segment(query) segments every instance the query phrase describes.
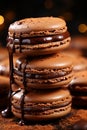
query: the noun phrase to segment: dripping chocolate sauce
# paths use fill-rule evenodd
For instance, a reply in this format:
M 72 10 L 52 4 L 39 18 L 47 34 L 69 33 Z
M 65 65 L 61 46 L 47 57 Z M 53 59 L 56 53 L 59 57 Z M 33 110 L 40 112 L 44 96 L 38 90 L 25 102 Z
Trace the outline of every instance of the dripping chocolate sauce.
M 12 89 L 12 85 L 14 81 L 13 76 L 13 67 L 14 69 L 13 64 L 13 54 L 15 50 L 14 45 L 14 41 L 11 47 L 8 47 L 7 45 L 9 56 L 9 63 L 10 77 L 9 75 L 10 79 L 10 87 L 8 95 L 8 104 L 7 108 L 3 111 L 1 113 L 3 117 L 10 117 L 12 115 L 11 108 L 11 101 Z M 9 42 L 11 43 L 13 41 L 10 40 Z
M 13 78 L 14 71 L 13 56 L 15 52 L 15 44 L 11 39 L 7 42 L 11 42 L 8 44 L 12 44 L 12 46 L 7 45 L 9 56 L 9 63 L 10 77 L 9 75 L 10 79 L 10 87 L 8 95 L 8 104 L 6 109 L 1 112 L 2 116 L 5 117 L 10 117 L 12 114 L 11 109 L 11 104 L 12 106 L 11 101 L 12 96 L 13 96 L 20 91 L 22 90 L 19 89 L 15 92 L 12 91 L 12 85 L 14 82 L 14 76 Z M 19 123 L 20 125 L 24 125 L 24 99 L 26 91 L 26 84 L 25 79 L 26 81 L 25 77 L 26 73 L 25 75 L 26 63 L 24 67 L 24 73 L 23 71 L 24 76 L 23 74 L 23 80 L 24 90 L 23 95 L 22 95 L 20 100 L 21 100 L 20 106 L 21 108 L 21 119 Z M 21 52 L 21 36 L 20 38 L 20 54 Z M 13 37 L 14 39 L 15 35 L 15 33 Z M 21 68 L 21 63 L 20 66 Z M 27 64 L 27 61 L 26 62 Z
M 23 68 L 23 86 L 24 86 L 24 90 L 22 96 L 21 95 L 20 108 L 21 108 L 21 120 L 19 121 L 19 125 L 24 125 L 25 123 L 24 123 L 24 99 L 25 99 L 25 95 L 27 93 L 27 90 L 26 90 L 26 73 L 25 73 L 26 65 L 27 65 L 27 60 L 26 60 L 26 63 L 24 64 L 24 68 Z M 21 64 L 20 64 L 21 65 Z M 21 67 L 21 66 L 20 67 Z

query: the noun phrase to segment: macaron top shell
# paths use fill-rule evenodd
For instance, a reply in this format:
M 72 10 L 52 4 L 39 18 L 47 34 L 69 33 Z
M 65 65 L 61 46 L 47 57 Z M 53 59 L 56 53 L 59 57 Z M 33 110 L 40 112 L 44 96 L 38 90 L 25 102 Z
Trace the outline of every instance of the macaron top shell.
M 65 100 L 69 98 L 71 101 L 71 97 L 69 91 L 67 90 L 59 89 L 61 90 L 56 89 L 58 90 L 49 90 L 43 91 L 37 90 L 39 91 L 33 90 L 31 91 L 27 94 L 26 95 L 24 100 L 26 101 L 24 102 L 38 103 L 45 103 L 58 101 L 62 102 L 60 101 Z M 13 98 L 17 99 L 18 101 L 20 99 L 23 93 L 21 90 L 20 92 L 14 95 Z
M 43 35 L 44 33 L 48 35 L 50 34 L 57 33 L 57 34 L 61 32 L 61 33 L 66 31 L 67 30 L 66 23 L 63 19 L 55 17 L 40 17 L 38 18 L 26 18 L 15 22 L 10 25 L 9 30 L 9 34 L 11 37 L 11 34 L 15 33 L 15 34 L 19 35 L 17 34 L 23 34 L 21 33 L 26 34 L 30 34 L 28 35 L 32 36 L 36 33 L 40 35 Z
M 26 58 L 27 57 L 23 57 L 19 59 L 16 61 L 16 66 L 15 64 L 16 68 L 20 68 L 21 66 L 21 70 L 26 63 L 26 69 L 60 69 L 68 67 L 71 67 L 72 65 L 72 61 L 71 57 L 61 54 L 63 53 L 59 53 L 57 54 L 44 56 L 33 58 L 32 59 L 28 57 Z
M 73 59 L 73 70 L 76 71 L 87 70 L 87 59 L 81 56 L 77 57 L 76 59 L 75 56 Z M 80 59 L 78 61 L 77 58 Z
M 71 80 L 70 85 L 79 85 L 77 84 L 81 85 L 82 84 L 87 85 L 87 71 L 81 71 L 74 73 L 74 77 L 72 81 Z

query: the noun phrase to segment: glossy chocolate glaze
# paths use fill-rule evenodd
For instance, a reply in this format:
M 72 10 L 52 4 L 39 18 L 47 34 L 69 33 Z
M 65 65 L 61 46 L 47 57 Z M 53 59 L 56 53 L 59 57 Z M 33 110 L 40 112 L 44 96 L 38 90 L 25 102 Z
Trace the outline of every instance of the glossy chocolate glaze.
M 2 110 L 2 113 L 1 113 L 3 117 L 9 117 L 12 115 L 11 108 L 11 104 L 12 106 L 11 101 L 11 97 L 17 93 L 21 90 L 19 90 L 13 93 L 13 95 L 12 94 L 12 85 L 14 82 L 13 74 L 14 72 L 13 57 L 15 50 L 14 44 L 15 46 L 15 44 L 14 41 L 11 47 L 7 46 L 8 47 L 9 57 L 9 62 L 10 76 L 10 87 L 8 97 L 8 103 L 7 110 L 6 108 L 3 112 Z M 20 105 L 21 111 L 21 121 L 19 123 L 20 125 L 24 125 L 24 100 L 26 89 L 24 89 L 23 95 L 21 97 L 21 101 Z M 23 82 L 24 88 L 26 88 L 25 75 L 25 71 L 26 65 L 25 63 L 23 74 L 24 74 L 23 77 Z M 12 43 L 12 40 L 11 40 L 8 42 Z M 21 44 L 20 46 L 20 53 L 21 51 Z M 21 36 L 20 38 L 20 44 L 21 42 Z
M 20 45 L 20 52 L 21 52 L 21 45 L 36 45 L 36 44 L 50 43 L 51 42 L 61 41 L 67 38 L 71 35 L 69 33 L 67 30 L 67 31 L 61 34 L 52 35 L 52 36 L 38 36 L 38 37 L 30 37 L 28 38 L 28 37 L 26 38 L 26 37 L 25 38 L 22 38 L 21 37 L 18 39 L 17 38 L 11 38 L 11 37 L 8 37 L 8 42 L 10 40 L 12 41 L 12 44 L 14 42 L 16 46 L 16 44 L 19 44 Z M 21 40 L 20 40 L 21 39 Z
M 14 42 L 11 50 L 11 48 L 8 48 L 9 56 L 9 63 L 10 77 L 10 87 L 8 97 L 8 103 L 7 110 L 6 108 L 3 112 L 2 110 L 2 113 L 1 113 L 3 117 L 8 117 L 12 115 L 11 110 L 11 101 L 12 87 L 13 82 L 14 84 L 13 73 L 13 60 L 14 46 Z
M 21 97 L 20 109 L 21 111 L 21 119 L 19 123 L 19 125 L 24 125 L 25 124 L 24 121 L 24 102 L 25 94 L 27 93 L 26 86 L 26 78 L 25 71 L 27 63 L 27 59 L 23 69 L 23 84 L 24 88 L 23 95 Z

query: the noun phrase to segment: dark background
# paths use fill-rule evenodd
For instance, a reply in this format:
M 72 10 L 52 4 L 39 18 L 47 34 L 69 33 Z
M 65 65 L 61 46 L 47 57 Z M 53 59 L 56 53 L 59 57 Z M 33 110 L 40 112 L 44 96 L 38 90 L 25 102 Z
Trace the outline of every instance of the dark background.
M 2 46 L 6 46 L 6 41 L 8 29 L 9 25 L 13 22 L 17 20 L 19 20 L 28 17 L 37 17 L 48 16 L 52 16 L 61 17 L 65 19 L 67 23 L 68 29 L 71 34 L 72 35 L 76 35 L 80 34 L 83 35 L 87 35 L 87 4 L 86 0 L 0 0 L 0 15 L 4 17 L 4 20 L 3 24 L 0 24 L 0 43 Z

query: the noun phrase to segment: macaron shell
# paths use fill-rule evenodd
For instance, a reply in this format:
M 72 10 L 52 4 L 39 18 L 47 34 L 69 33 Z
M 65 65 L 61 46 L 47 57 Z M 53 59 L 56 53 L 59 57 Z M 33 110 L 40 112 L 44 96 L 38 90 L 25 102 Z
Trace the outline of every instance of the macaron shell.
M 64 76 L 57 79 L 58 78 L 54 79 L 51 79 L 51 82 L 50 79 L 46 80 L 43 80 L 42 84 L 41 81 L 42 80 L 37 80 L 37 83 L 36 80 L 32 79 L 31 83 L 29 79 L 27 79 L 26 86 L 27 88 L 25 89 L 29 90 L 30 88 L 41 89 L 48 89 L 59 88 L 63 88 L 61 87 L 65 88 L 68 87 L 69 84 L 72 79 L 73 75 L 73 73 L 69 73 L 71 74 Z M 17 84 L 20 86 L 22 87 L 20 88 L 24 88 L 24 85 L 22 81 L 23 81 L 23 78 L 19 76 L 15 75 L 17 76 L 14 76 L 14 80 L 16 83 Z
M 75 58 L 74 56 L 73 63 L 73 69 L 74 71 L 78 71 L 87 70 L 87 59 L 83 57 L 79 56 L 80 57 Z M 76 59 L 78 58 L 79 60 Z
M 24 116 L 25 120 L 39 121 L 46 120 L 51 120 L 56 118 L 60 118 L 70 113 L 71 109 L 71 104 L 69 105 L 68 106 L 56 109 L 55 111 L 55 108 L 53 113 L 50 114 L 50 111 L 49 113 L 48 111 L 49 114 L 47 114 L 46 115 L 42 113 L 43 114 L 38 115 L 37 113 L 37 115 L 31 114 L 32 115 L 28 114 L 25 114 Z M 21 116 L 20 111 L 15 110 L 15 109 L 12 105 L 12 111 L 15 116 L 19 118 L 21 118 Z
M 74 75 L 74 77 L 70 83 L 70 86 L 74 85 L 78 85 L 79 83 L 79 87 L 81 83 L 82 84 L 83 84 L 83 86 L 86 85 L 87 85 L 87 71 L 79 71 L 81 72 L 76 72 Z M 81 86 L 82 87 L 82 85 Z
M 16 22 L 10 25 L 9 30 L 10 33 L 16 33 L 20 34 L 21 32 L 27 34 L 25 33 L 30 33 L 42 31 L 47 31 L 45 33 L 48 31 L 46 30 L 50 31 L 54 31 L 55 29 L 60 31 L 58 32 L 63 32 L 63 29 L 66 28 L 66 24 L 64 20 L 59 18 L 51 17 L 41 17 L 43 18 L 39 17 L 41 18 L 27 18 Z
M 27 93 L 29 94 L 26 94 L 25 99 L 25 104 L 26 102 L 37 103 L 46 103 L 51 102 L 51 103 L 55 101 L 58 101 L 58 99 L 61 103 L 61 101 L 66 99 L 69 98 L 71 100 L 70 92 L 66 89 L 61 89 L 57 90 L 59 89 L 49 90 L 45 90 L 47 91 L 43 90 L 44 91 L 39 90 L 33 90 L 35 89 L 31 90 Z M 21 90 L 20 92 L 14 95 L 13 98 L 13 99 L 20 100 L 21 97 L 23 93 Z
M 52 55 L 40 56 L 36 58 L 30 59 L 31 58 L 27 58 L 28 61 L 27 64 L 26 63 L 26 57 L 23 57 L 17 60 L 16 63 L 16 65 L 19 69 L 19 67 L 22 63 L 22 66 L 24 66 L 23 63 L 25 64 L 26 64 L 26 68 L 27 69 L 46 69 L 44 68 L 49 69 L 61 69 L 67 67 L 72 66 L 72 61 L 71 57 L 68 56 L 61 53 L 59 53 Z
M 18 54 L 20 53 L 21 54 L 22 52 L 25 56 L 26 53 L 26 55 L 35 56 L 40 55 L 53 54 L 57 53 L 59 51 L 64 50 L 64 49 L 69 47 L 71 40 L 71 38 L 69 37 L 61 41 L 47 43 L 43 44 L 32 45 L 28 46 L 30 45 L 26 46 L 27 45 L 21 45 L 21 53 L 20 52 L 20 45 L 15 45 L 15 53 Z M 8 43 L 8 45 L 11 49 L 11 44 Z
M 70 94 L 68 90 L 67 89 L 63 90 L 65 89 L 57 89 L 55 90 L 42 91 L 38 90 L 39 91 L 34 90 L 30 90 L 30 92 L 29 93 L 25 95 L 24 102 L 24 118 L 27 120 L 42 120 L 46 119 L 45 120 L 53 118 L 58 118 L 63 116 L 67 114 L 71 111 L 71 101 L 72 99 Z M 23 91 L 21 91 L 17 93 L 12 96 L 12 111 L 15 116 L 19 118 L 21 118 L 21 111 L 20 107 L 21 97 L 23 93 Z M 29 108 L 30 112 L 27 111 Z M 42 109 L 40 110 L 38 112 L 38 109 Z M 33 110 L 34 108 L 35 110 L 35 111 Z

